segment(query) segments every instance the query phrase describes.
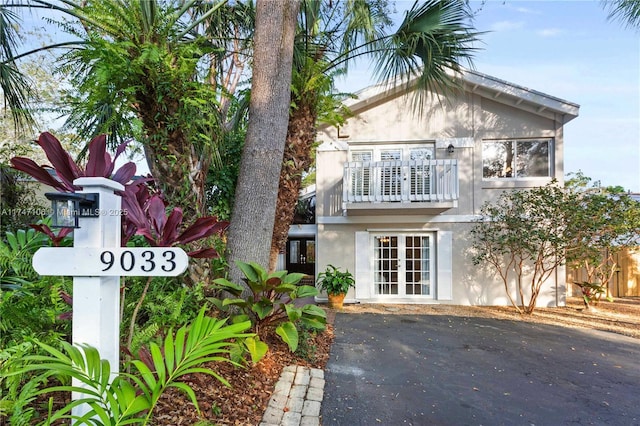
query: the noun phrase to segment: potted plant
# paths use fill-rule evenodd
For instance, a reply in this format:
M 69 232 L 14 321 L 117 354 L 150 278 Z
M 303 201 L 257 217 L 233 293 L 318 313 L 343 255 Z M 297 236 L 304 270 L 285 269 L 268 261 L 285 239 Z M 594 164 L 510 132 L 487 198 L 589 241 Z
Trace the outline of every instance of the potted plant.
M 321 289 L 327 292 L 329 304 L 329 308 L 341 309 L 346 294 L 350 288 L 355 286 L 355 281 L 353 275 L 348 270 L 344 272 L 341 271 L 333 265 L 328 265 L 326 270 L 318 275 L 317 283 L 320 285 Z

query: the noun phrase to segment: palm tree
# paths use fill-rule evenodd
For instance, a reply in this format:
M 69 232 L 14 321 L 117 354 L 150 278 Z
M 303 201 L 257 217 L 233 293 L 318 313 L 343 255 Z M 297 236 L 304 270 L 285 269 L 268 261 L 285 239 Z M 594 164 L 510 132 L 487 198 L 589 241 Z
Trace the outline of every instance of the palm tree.
M 255 50 L 248 128 L 240 167 L 231 223 L 228 234 L 227 253 L 232 282 L 242 282 L 243 274 L 233 261 L 250 260 L 262 265 L 268 262 L 270 237 L 274 224 L 278 186 L 278 178 L 281 168 L 289 109 L 293 50 L 298 4 L 298 0 L 281 0 L 274 2 L 267 0 L 259 0 L 256 5 L 256 27 Z
M 223 3 L 206 6 L 195 0 L 183 2 L 166 2 L 158 0 L 102 0 L 88 3 L 80 12 L 90 19 L 82 20 L 83 28 L 75 34 L 84 39 L 82 48 L 70 51 L 63 58 L 63 68 L 74 76 L 73 82 L 79 93 L 80 98 L 71 114 L 71 119 L 77 126 L 99 133 L 109 130 L 111 135 L 117 135 L 119 129 L 114 126 L 136 119 L 140 127 L 140 137 L 152 175 L 159 181 L 170 204 L 184 207 L 186 215 L 197 217 L 205 213 L 205 182 L 209 167 L 219 156 L 217 146 L 224 130 L 223 106 L 226 96 L 220 96 L 223 75 L 217 70 L 227 54 L 225 40 L 213 40 L 204 33 L 212 21 L 223 22 L 220 16 L 232 10 L 246 12 L 248 8 L 223 7 Z M 96 124 L 87 126 L 93 119 Z
M 33 0 L 3 6 L 0 10 L 6 14 L 15 7 L 52 7 L 74 19 L 60 25 L 77 39 L 60 58 L 59 72 L 72 76 L 71 81 L 74 91 L 65 101 L 69 108 L 68 126 L 78 129 L 79 137 L 89 140 L 99 133 L 107 133 L 112 147 L 125 139 L 134 138 L 142 143 L 149 167 L 171 205 L 184 207 L 185 215 L 196 217 L 205 214 L 205 182 L 209 166 L 219 157 L 217 147 L 224 128 L 227 99 L 239 80 L 232 69 L 225 72 L 224 65 L 232 62 L 236 71 L 241 70 L 243 61 L 236 56 L 249 46 L 249 35 L 253 13 L 251 5 L 202 2 L 198 0 L 175 1 L 149 0 L 100 0 L 78 3 L 68 0 L 61 2 Z M 236 28 L 231 37 L 227 34 L 229 26 Z M 12 83 L 0 76 L 0 81 L 8 86 Z M 2 87 L 5 95 L 16 92 Z M 232 43 L 236 49 L 230 54 L 229 47 Z M 224 24 L 224 29 L 212 28 Z M 11 51 L 7 57 L 16 58 Z
M 0 7 L 0 88 L 2 91 L 4 104 L 10 111 L 16 128 L 26 128 L 33 124 L 33 120 L 28 108 L 29 101 L 33 96 L 33 92 L 27 79 L 19 71 L 15 58 L 15 50 L 17 49 L 19 41 L 16 31 L 18 16 L 12 11 L 4 7 Z
M 299 14 L 292 84 L 292 102 L 278 196 L 277 218 L 274 227 L 270 257 L 270 267 L 275 269 L 278 253 L 283 250 L 287 240 L 289 226 L 292 222 L 303 175 L 312 163 L 311 153 L 316 134 L 316 125 L 320 113 L 336 105 L 332 96 L 334 75 L 341 72 L 357 57 L 368 56 L 374 60 L 377 78 L 390 84 L 415 84 L 417 109 L 423 104 L 422 97 L 431 93 L 446 93 L 456 88 L 458 83 L 453 75 L 461 68 L 460 62 L 464 59 L 470 60 L 474 49 L 471 45 L 478 34 L 466 23 L 471 16 L 466 2 L 452 0 L 429 0 L 421 4 L 416 1 L 395 33 L 386 33 L 391 23 L 385 1 L 370 1 L 352 0 L 344 2 L 304 0 Z
M 634 27 L 640 30 L 640 1 L 636 0 L 609 0 L 605 1 L 601 1 L 604 7 L 609 10 L 609 19 L 616 19 L 621 21 L 629 27 Z

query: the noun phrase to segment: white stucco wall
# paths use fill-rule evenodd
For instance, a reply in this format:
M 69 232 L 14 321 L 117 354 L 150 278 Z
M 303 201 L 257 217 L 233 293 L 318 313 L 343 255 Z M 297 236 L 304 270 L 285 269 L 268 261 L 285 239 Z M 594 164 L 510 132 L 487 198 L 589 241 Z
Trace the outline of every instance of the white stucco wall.
M 318 271 L 322 271 L 329 263 L 355 272 L 358 257 L 372 254 L 356 252 L 355 233 L 383 229 L 392 232 L 452 232 L 452 300 L 420 299 L 396 300 L 404 302 L 449 303 L 465 305 L 509 305 L 502 281 L 491 272 L 471 263 L 469 230 L 483 203 L 494 200 L 504 190 L 545 185 L 551 178 L 520 180 L 491 181 L 482 179 L 482 143 L 483 139 L 554 138 L 554 153 L 552 157 L 553 177 L 563 182 L 563 117 L 548 113 L 538 114 L 529 107 L 525 110 L 470 92 L 465 93 L 440 103 L 434 98 L 422 116 L 412 113 L 411 99 L 406 96 L 396 96 L 361 106 L 339 132 L 334 128 L 321 128 L 319 136 L 324 143 L 317 153 L 317 217 L 318 225 L 317 248 Z M 408 143 L 421 141 L 436 143 L 436 158 L 455 158 L 458 162 L 460 198 L 456 207 L 440 213 L 402 214 L 366 216 L 351 216 L 342 210 L 342 193 L 343 163 L 348 160 L 348 147 L 364 143 Z M 538 306 L 564 305 L 565 284 L 564 271 L 560 271 L 546 282 L 538 300 Z M 346 299 L 353 301 L 379 301 L 366 292 L 364 298 L 352 289 Z M 450 142 L 456 147 L 452 155 L 445 151 Z M 516 296 L 514 287 L 511 295 Z

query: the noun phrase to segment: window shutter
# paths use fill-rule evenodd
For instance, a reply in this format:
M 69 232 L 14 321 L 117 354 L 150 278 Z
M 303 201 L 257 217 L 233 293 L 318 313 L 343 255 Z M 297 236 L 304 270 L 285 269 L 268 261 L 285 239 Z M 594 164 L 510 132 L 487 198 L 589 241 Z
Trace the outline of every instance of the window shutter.
M 437 234 L 437 289 L 436 296 L 437 300 L 452 300 L 452 257 L 453 253 L 452 240 L 452 232 L 448 231 L 439 231 Z
M 373 253 L 370 247 L 370 240 L 369 233 L 365 231 L 355 232 L 355 280 L 356 284 L 355 289 L 355 299 L 367 299 L 371 298 L 371 290 L 373 281 L 372 268 L 372 259 Z

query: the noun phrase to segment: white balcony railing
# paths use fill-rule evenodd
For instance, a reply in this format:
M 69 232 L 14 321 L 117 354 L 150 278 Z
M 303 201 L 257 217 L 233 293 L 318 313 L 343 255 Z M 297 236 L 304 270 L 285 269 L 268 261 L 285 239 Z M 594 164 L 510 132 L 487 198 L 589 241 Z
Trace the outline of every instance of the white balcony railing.
M 401 202 L 430 202 L 453 201 L 458 200 L 459 194 L 457 160 L 449 159 L 440 160 L 384 161 L 360 161 L 348 162 L 344 164 L 343 200 L 350 203 Z

